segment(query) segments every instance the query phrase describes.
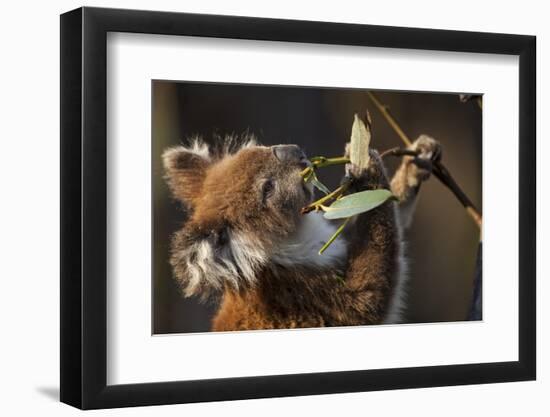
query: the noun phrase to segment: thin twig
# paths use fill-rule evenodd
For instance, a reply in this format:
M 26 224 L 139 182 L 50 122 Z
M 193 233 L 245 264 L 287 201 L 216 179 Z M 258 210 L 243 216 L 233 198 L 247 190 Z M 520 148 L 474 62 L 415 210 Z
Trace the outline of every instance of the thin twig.
M 352 217 L 347 217 L 344 221 L 338 228 L 328 241 L 325 243 L 319 251 L 319 255 L 321 255 L 333 242 L 339 235 L 347 224 L 351 218 Z
M 398 135 L 407 147 L 412 145 L 412 142 L 404 132 L 395 120 L 390 114 L 388 106 L 383 105 L 372 92 L 368 91 L 367 93 L 369 97 L 373 102 L 378 109 L 382 114 L 390 125 Z
M 482 224 L 482 217 L 471 201 L 456 182 L 444 165 L 439 161 L 433 161 L 433 173 L 443 184 L 449 188 L 464 207 L 469 215 L 480 229 Z M 368 96 L 401 139 L 408 148 L 413 143 L 404 132 L 390 113 L 388 107 L 382 104 L 372 92 L 367 92 Z
M 301 172 L 301 176 L 304 177 L 317 168 L 319 168 L 336 165 L 345 164 L 350 162 L 349 158 L 343 157 L 332 157 L 334 158 L 317 157 L 317 159 L 311 162 L 311 166 L 307 167 Z

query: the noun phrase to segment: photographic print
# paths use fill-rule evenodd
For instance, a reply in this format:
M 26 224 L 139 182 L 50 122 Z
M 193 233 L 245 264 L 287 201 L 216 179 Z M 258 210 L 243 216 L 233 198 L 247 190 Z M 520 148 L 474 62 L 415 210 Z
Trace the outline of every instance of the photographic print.
M 307 328 L 481 320 L 481 308 L 482 96 L 473 94 L 407 92 L 352 89 L 206 83 L 156 80 L 152 82 L 153 284 L 153 334 Z

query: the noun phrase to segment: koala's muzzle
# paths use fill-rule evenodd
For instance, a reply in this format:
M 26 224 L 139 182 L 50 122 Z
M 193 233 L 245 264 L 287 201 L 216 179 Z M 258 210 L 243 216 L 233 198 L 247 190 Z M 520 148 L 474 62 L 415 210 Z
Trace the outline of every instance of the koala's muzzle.
M 304 152 L 296 145 L 277 145 L 272 147 L 273 153 L 277 159 L 284 163 L 296 164 L 303 168 L 307 167 L 311 164 Z

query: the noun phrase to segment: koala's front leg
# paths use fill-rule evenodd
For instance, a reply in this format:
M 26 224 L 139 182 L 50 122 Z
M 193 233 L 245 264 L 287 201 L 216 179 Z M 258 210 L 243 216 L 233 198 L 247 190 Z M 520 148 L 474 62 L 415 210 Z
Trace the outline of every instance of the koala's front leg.
M 347 303 L 346 314 L 347 324 L 373 324 L 382 322 L 387 311 L 389 302 L 399 269 L 400 239 L 396 216 L 395 202 L 388 201 L 378 207 L 355 217 L 346 228 L 345 236 L 348 242 L 348 262 L 346 272 L 346 290 Z M 390 185 L 381 159 L 376 151 L 370 151 L 370 160 L 368 169 L 359 169 L 356 165 L 349 164 L 346 168 L 347 177 L 352 181 L 349 193 L 378 189 L 389 189 Z
M 400 166 L 395 173 L 391 181 L 391 191 L 399 199 L 399 211 L 400 223 L 404 229 L 408 228 L 411 224 L 421 183 L 430 177 L 433 162 L 440 160 L 442 152 L 440 144 L 434 139 L 426 135 L 422 135 L 407 149 L 419 152 L 416 157 L 410 156 L 404 156 Z

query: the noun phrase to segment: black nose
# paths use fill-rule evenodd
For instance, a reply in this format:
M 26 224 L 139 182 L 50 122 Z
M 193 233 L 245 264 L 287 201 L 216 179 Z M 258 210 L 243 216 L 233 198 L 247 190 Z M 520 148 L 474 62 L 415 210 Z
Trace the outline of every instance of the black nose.
M 282 162 L 296 164 L 304 168 L 310 165 L 310 163 L 305 154 L 297 145 L 277 145 L 272 147 L 273 152 L 277 159 L 278 159 Z

